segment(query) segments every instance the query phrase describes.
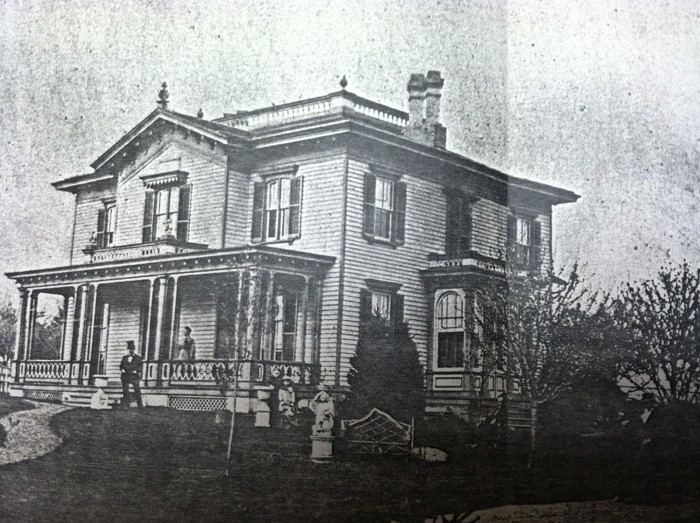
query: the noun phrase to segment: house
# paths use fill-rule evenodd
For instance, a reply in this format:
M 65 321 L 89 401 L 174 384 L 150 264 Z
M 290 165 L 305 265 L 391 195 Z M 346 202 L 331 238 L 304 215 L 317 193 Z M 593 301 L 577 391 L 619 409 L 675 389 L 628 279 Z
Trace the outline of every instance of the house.
M 81 405 L 100 386 L 112 400 L 121 396 L 119 363 L 131 339 L 144 359 L 142 388 L 146 404 L 187 409 L 217 409 L 226 405 L 216 383 L 230 364 L 231 346 L 245 348 L 238 354 L 240 383 L 238 405 L 243 411 L 254 408 L 256 387 L 284 377 L 292 378 L 303 396 L 321 382 L 342 391 L 364 319 L 376 311 L 392 322 L 407 322 L 425 368 L 429 409 L 468 404 L 477 369 L 465 368 L 464 348 L 469 338 L 474 290 L 485 280 L 502 277 L 506 248 L 514 245 L 518 264 L 534 269 L 551 263 L 552 206 L 577 200 L 571 191 L 510 176 L 446 149 L 446 129 L 439 121 L 442 78 L 438 71 L 412 75 L 408 84 L 408 113 L 360 97 L 344 89 L 324 96 L 206 120 L 169 110 L 165 83 L 156 109 L 92 163 L 93 171 L 54 182 L 55 189 L 76 195 L 70 265 L 11 273 L 22 294 L 12 394 Z M 61 299 L 65 317 L 51 357 L 35 345 L 38 305 L 45 295 Z M 191 327 L 196 351 L 189 359 L 179 359 L 183 327 Z M 494 396 L 504 384 L 486 376 Z

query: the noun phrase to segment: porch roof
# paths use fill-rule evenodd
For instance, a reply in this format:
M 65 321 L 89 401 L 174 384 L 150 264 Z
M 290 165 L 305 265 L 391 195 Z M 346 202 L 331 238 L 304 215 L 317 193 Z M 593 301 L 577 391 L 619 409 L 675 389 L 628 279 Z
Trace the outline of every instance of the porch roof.
M 86 264 L 6 273 L 6 276 L 16 281 L 19 286 L 25 288 L 48 288 L 63 285 L 76 285 L 89 282 L 112 282 L 142 280 L 166 275 L 171 276 L 189 276 L 222 273 L 239 270 L 252 269 L 272 270 L 314 277 L 322 277 L 335 262 L 335 257 L 263 245 L 156 256 L 145 258 Z

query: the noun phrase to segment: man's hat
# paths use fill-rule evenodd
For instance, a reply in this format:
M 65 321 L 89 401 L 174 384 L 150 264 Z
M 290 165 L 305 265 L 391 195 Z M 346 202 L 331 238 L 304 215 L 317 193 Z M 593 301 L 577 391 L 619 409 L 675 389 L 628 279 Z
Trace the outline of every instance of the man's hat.
M 132 350 L 136 351 L 135 343 L 133 340 L 129 340 L 128 342 L 127 340 L 127 350 L 131 351 Z

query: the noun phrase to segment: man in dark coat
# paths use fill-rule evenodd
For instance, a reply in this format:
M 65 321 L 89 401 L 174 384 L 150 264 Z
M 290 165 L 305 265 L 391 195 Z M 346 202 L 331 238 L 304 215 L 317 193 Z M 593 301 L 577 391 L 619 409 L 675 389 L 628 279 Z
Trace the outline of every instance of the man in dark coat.
M 139 407 L 143 407 L 142 395 L 141 394 L 140 382 L 143 360 L 138 354 L 135 354 L 135 342 L 130 340 L 127 343 L 128 354 L 123 357 L 120 365 L 123 394 L 123 398 L 122 403 L 125 408 L 129 406 L 128 396 L 129 392 L 129 384 L 133 387 Z

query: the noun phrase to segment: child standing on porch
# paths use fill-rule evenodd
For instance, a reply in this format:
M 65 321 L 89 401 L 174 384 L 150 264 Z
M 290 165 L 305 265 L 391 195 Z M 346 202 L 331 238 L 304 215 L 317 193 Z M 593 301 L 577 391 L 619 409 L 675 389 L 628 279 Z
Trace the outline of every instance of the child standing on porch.
M 180 349 L 178 355 L 178 360 L 195 360 L 195 352 L 196 348 L 195 341 L 191 336 L 192 329 L 187 325 L 184 329 L 184 337 L 183 342 L 180 346 Z

